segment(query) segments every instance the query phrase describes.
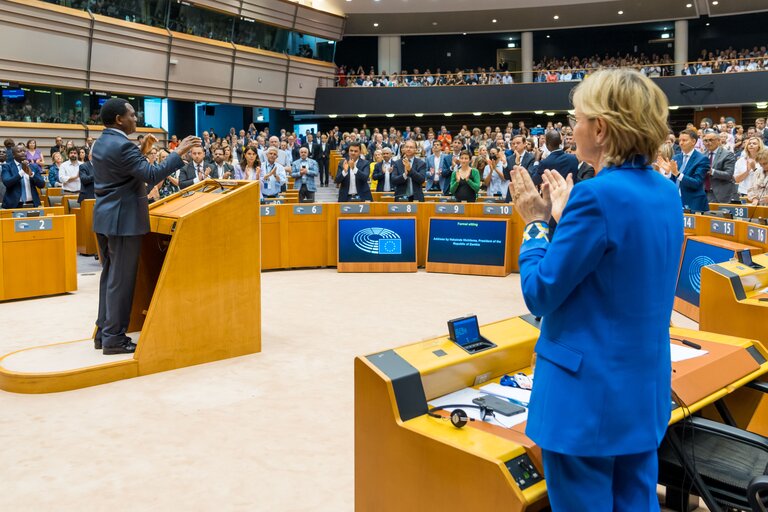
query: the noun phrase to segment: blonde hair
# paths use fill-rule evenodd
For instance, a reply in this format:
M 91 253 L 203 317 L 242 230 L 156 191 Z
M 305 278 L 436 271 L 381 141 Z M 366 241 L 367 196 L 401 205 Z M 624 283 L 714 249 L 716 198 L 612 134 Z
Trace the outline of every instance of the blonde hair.
M 756 152 L 756 155 L 760 153 L 765 147 L 762 137 L 758 136 L 751 136 L 746 138 L 743 142 L 743 155 L 748 156 L 747 145 L 749 141 L 753 139 L 757 140 L 758 144 L 758 148 Z
M 659 147 L 659 152 L 664 159 L 669 160 L 673 158 L 674 154 L 674 149 L 672 143 L 666 142 Z
M 764 163 L 768 163 L 768 148 L 763 147 L 756 153 L 755 160 L 757 163 L 764 167 L 763 165 Z
M 575 88 L 572 99 L 574 106 L 586 117 L 592 119 L 598 118 L 604 121 L 606 128 L 606 135 L 604 143 L 604 165 L 620 165 L 635 155 L 643 155 L 648 163 L 655 160 L 658 151 L 668 135 L 668 101 L 665 95 L 655 83 L 636 70 L 625 68 L 617 69 L 602 69 L 593 73 Z

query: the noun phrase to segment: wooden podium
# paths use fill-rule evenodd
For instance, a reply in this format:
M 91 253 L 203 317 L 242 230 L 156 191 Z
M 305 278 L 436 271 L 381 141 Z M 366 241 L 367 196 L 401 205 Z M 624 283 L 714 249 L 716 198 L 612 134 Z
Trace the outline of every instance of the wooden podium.
M 136 352 L 125 356 L 104 356 L 94 349 L 90 339 L 26 349 L 0 357 L 0 390 L 24 393 L 42 393 L 64 391 L 259 352 L 261 348 L 260 327 L 260 255 L 259 182 L 223 181 L 207 180 L 150 205 L 150 231 L 143 240 L 129 330 L 129 334 L 138 345 Z

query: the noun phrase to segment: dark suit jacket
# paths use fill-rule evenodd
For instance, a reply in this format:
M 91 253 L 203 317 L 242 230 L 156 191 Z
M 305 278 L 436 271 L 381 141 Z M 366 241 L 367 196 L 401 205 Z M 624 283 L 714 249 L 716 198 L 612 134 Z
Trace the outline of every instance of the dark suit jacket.
M 293 161 L 298 160 L 300 159 L 300 155 L 299 150 L 300 152 L 300 147 L 298 147 L 294 146 L 291 150 L 292 159 Z
M 88 161 L 79 166 L 79 176 L 81 183 L 81 187 L 77 202 L 81 204 L 84 199 L 95 199 L 94 186 L 94 171 L 92 162 Z
M 542 182 L 543 171 L 548 169 L 555 170 L 565 178 L 571 173 L 575 179 L 578 169 L 578 159 L 574 155 L 565 153 L 563 150 L 555 150 L 546 158 L 540 161 L 538 165 L 531 174 L 534 183 L 538 188 Z
M 377 180 L 377 184 L 376 189 L 377 192 L 383 192 L 385 183 L 385 174 L 383 170 L 383 160 L 382 162 L 376 163 L 374 167 L 372 176 L 372 180 Z M 390 172 L 390 190 L 393 191 L 395 190 L 395 186 L 392 180 L 393 173 Z M 390 160 L 390 171 L 393 171 L 395 162 L 396 161 Z
M 2 181 L 6 188 L 2 203 L 2 208 L 5 209 L 17 208 L 22 199 L 23 189 L 23 178 L 19 174 L 20 169 L 11 157 L 10 161 L 2 165 L 1 175 Z M 38 165 L 30 163 L 30 167 L 33 171 L 33 175 L 30 179 L 30 185 L 32 200 L 36 207 L 41 204 L 37 188 L 45 188 L 45 181 L 42 176 Z
M 327 163 L 330 158 L 330 153 L 332 149 L 332 145 L 331 145 L 330 141 L 325 144 L 325 151 L 322 150 L 322 144 L 317 142 L 317 154 L 319 158 L 314 158 L 318 163 L 323 162 Z
M 426 165 L 423 160 L 414 157 L 412 167 L 409 175 L 412 182 L 413 199 L 419 201 L 424 201 L 424 196 L 422 187 L 425 180 L 426 172 Z M 395 162 L 394 170 L 390 179 L 395 186 L 395 197 L 405 196 L 407 191 L 407 179 L 405 176 L 405 168 L 402 159 Z
M 214 179 L 225 179 L 221 176 L 219 176 L 217 163 L 213 162 L 209 162 L 204 166 L 204 170 L 206 167 L 210 167 L 212 171 L 210 177 Z M 223 167 L 226 170 L 223 172 L 230 172 L 230 179 L 234 179 L 234 168 L 231 164 L 224 162 Z
M 373 201 L 368 182 L 370 166 L 370 162 L 359 158 L 356 163 L 357 170 L 355 183 L 358 195 L 364 200 Z M 343 176 L 343 167 L 344 161 L 342 160 L 338 165 L 334 182 L 339 184 L 339 191 L 338 202 L 349 202 L 349 197 L 348 192 L 351 173 L 347 173 L 347 176 Z
M 573 179 L 574 179 L 574 184 L 595 177 L 595 170 L 592 166 L 585 162 L 580 162 L 577 172 Z
M 682 162 L 684 157 L 683 153 L 674 156 L 673 158 L 676 162 L 681 173 L 676 177 L 672 176 L 671 179 L 679 184 L 682 203 L 684 208 L 688 208 L 694 211 L 708 211 L 709 207 L 708 200 L 704 188 L 705 178 L 709 171 L 709 162 L 708 158 L 698 151 L 694 149 L 688 162 L 683 170 Z
M 712 174 L 710 180 L 713 195 L 717 203 L 729 203 L 731 200 L 738 199 L 737 185 L 734 180 L 734 174 L 736 158 L 734 154 L 721 145 L 714 154 L 712 169 Z M 707 158 L 709 154 L 704 154 Z
M 521 159 L 520 165 L 528 170 L 530 175 L 533 177 L 534 169 L 535 157 L 533 153 L 525 151 Z M 511 180 L 511 172 L 515 165 L 515 161 L 516 157 L 514 151 L 510 156 L 506 156 L 507 161 L 507 165 L 503 171 L 504 176 L 505 180 Z
M 193 161 L 191 161 L 182 167 L 179 177 L 179 188 L 182 189 L 186 188 L 194 184 L 194 180 L 197 178 L 197 173 L 195 165 Z M 212 168 L 212 172 L 210 176 L 213 177 L 213 167 L 211 167 L 210 163 L 204 160 L 201 165 L 204 172 L 207 166 Z
M 321 144 L 313 140 L 312 144 L 305 144 L 305 147 L 307 147 L 309 152 L 309 158 L 318 162 L 322 159 L 322 155 Z M 326 149 L 328 149 L 328 144 L 326 144 Z
M 94 146 L 91 159 L 94 168 L 95 183 L 94 232 L 105 235 L 129 236 L 142 235 L 150 231 L 147 192 L 147 184 L 157 184 L 182 166 L 183 162 L 179 154 L 173 151 L 161 165 L 151 165 L 135 144 L 117 130 L 106 128 Z

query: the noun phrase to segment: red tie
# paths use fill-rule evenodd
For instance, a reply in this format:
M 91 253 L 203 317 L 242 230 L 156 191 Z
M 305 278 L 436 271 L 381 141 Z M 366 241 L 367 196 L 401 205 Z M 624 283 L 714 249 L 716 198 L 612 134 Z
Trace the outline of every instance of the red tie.
M 710 173 L 707 173 L 704 184 L 705 188 L 705 191 L 708 192 L 711 190 L 710 177 Z M 714 153 L 710 151 L 709 156 L 710 169 L 711 171 L 713 165 Z

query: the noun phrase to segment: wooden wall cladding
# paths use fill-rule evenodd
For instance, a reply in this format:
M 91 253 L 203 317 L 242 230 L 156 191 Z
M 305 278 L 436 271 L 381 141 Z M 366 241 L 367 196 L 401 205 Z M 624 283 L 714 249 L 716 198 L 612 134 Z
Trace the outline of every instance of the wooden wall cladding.
M 274 108 L 283 108 L 286 82 L 286 72 L 288 65 L 288 58 L 282 55 L 241 46 L 236 46 L 235 62 L 232 86 L 232 103 L 250 105 L 257 105 Z
M 286 102 L 285 108 L 299 110 L 314 110 L 314 101 L 316 90 L 320 86 L 324 87 L 333 86 L 334 65 L 320 65 L 311 60 L 295 57 L 289 57 L 290 61 L 289 71 L 287 77 Z
M 294 30 L 302 33 L 310 34 L 329 39 L 336 40 L 340 39 L 343 33 L 345 18 L 301 5 L 299 5 L 294 26 Z
M 240 14 L 240 0 L 194 0 L 194 5 L 196 6 L 205 7 L 236 16 Z
M 162 97 L 166 94 L 166 82 L 168 62 L 168 50 L 170 38 L 168 31 L 96 15 L 95 20 L 91 61 L 90 90 L 118 91 L 147 96 Z
M 168 92 L 169 97 L 186 100 L 196 101 L 226 103 L 230 103 L 230 89 L 234 49 L 234 45 L 193 36 L 172 32 Z
M 251 18 L 284 28 L 290 29 L 293 25 L 297 4 L 274 0 L 243 0 L 240 15 L 244 17 Z
M 0 76 L 1 80 L 50 86 L 83 89 L 87 88 L 88 54 L 91 20 L 87 13 L 59 7 L 34 0 L 23 2 L 0 1 Z

